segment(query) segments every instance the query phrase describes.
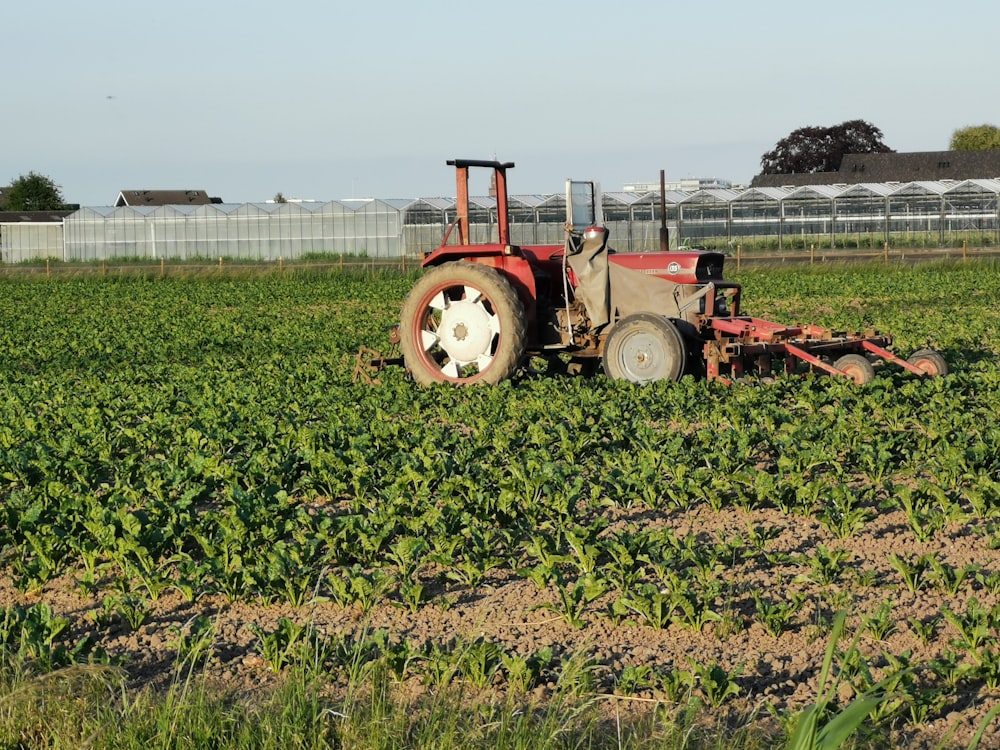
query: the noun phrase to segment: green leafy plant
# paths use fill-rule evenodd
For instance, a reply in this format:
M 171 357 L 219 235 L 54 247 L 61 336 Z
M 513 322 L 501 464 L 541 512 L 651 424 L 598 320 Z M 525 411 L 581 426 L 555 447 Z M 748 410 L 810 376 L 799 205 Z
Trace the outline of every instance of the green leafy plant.
M 149 615 L 149 601 L 143 594 L 129 592 L 107 595 L 102 602 L 102 606 L 105 612 L 112 611 L 126 621 L 133 632 L 137 630 L 145 623 Z
M 862 619 L 862 629 L 876 641 L 883 641 L 887 636 L 896 631 L 898 626 L 892 612 L 893 608 L 890 600 L 882 603 L 874 615 L 864 616 Z
M 845 572 L 845 563 L 851 556 L 851 551 L 844 549 L 831 549 L 821 544 L 816 547 L 813 555 L 803 555 L 795 561 L 808 567 L 808 572 L 800 575 L 796 580 L 812 582 L 822 586 L 827 586 L 837 582 Z
M 895 553 L 889 553 L 886 558 L 890 564 L 899 574 L 908 590 L 912 592 L 923 590 L 929 582 L 927 575 L 930 568 L 930 561 L 927 555 L 904 557 Z
M 359 563 L 348 568 L 334 571 L 326 575 L 325 582 L 331 597 L 343 607 L 357 606 L 363 612 L 367 612 L 391 590 L 393 583 L 393 578 L 380 569 L 369 572 L 365 571 Z
M 740 688 L 736 680 L 742 671 L 742 667 L 730 672 L 715 664 L 702 664 L 695 662 L 691 662 L 692 671 L 695 676 L 696 693 L 710 706 L 717 708 L 724 704 L 726 700 L 740 693 Z
M 796 615 L 801 609 L 805 601 L 805 596 L 801 594 L 795 594 L 788 600 L 776 601 L 754 590 L 753 597 L 756 609 L 756 618 L 770 635 L 777 637 L 789 628 Z
M 71 623 L 69 619 L 56 615 L 46 603 L 37 603 L 27 607 L 14 606 L 0 610 L 0 653 L 12 654 L 43 672 L 94 659 L 100 661 L 106 658 L 103 651 L 96 649 L 92 638 L 83 638 L 70 645 L 61 641 L 68 632 Z
M 571 583 L 565 579 L 560 572 L 555 575 L 555 585 L 559 598 L 557 603 L 544 602 L 533 607 L 545 609 L 555 612 L 567 623 L 578 629 L 585 627 L 586 623 L 583 616 L 591 603 L 607 591 L 607 586 L 602 580 L 591 574 L 582 576 Z
M 308 644 L 313 633 L 309 626 L 296 624 L 287 617 L 283 617 L 278 620 L 276 629 L 269 631 L 254 623 L 248 626 L 249 630 L 257 639 L 257 651 L 273 672 L 277 673 L 282 671 L 288 665 L 294 663 L 304 644 Z
M 925 645 L 929 643 L 936 637 L 941 619 L 941 616 L 934 616 L 925 621 L 915 617 L 910 617 L 907 621 L 914 633 Z
M 997 608 L 989 609 L 982 605 L 976 597 L 969 599 L 964 612 L 957 612 L 947 605 L 941 607 L 941 614 L 956 630 L 959 636 L 955 644 L 969 651 L 974 651 L 982 648 L 985 644 L 995 642 L 997 628 L 1000 623 L 1000 619 Z
M 612 602 L 611 613 L 617 619 L 629 616 L 636 616 L 643 622 L 657 629 L 662 629 L 670 623 L 674 608 L 673 597 L 670 593 L 662 591 L 655 585 L 651 583 L 646 583 L 634 590 L 622 593 Z
M 934 554 L 928 556 L 928 562 L 932 571 L 928 576 L 929 580 L 942 592 L 953 596 L 958 594 L 967 580 L 980 570 L 981 566 L 973 564 L 957 569 L 944 561 L 940 561 Z
M 469 641 L 459 640 L 455 648 L 458 655 L 457 667 L 460 674 L 467 679 L 477 688 L 485 688 L 492 684 L 500 673 L 504 662 L 505 649 L 501 645 L 482 637 L 478 637 Z
M 539 684 L 549 669 L 556 661 L 551 647 L 547 647 L 529 655 L 523 656 L 509 650 L 504 650 L 501 657 L 508 684 L 515 694 L 523 692 Z

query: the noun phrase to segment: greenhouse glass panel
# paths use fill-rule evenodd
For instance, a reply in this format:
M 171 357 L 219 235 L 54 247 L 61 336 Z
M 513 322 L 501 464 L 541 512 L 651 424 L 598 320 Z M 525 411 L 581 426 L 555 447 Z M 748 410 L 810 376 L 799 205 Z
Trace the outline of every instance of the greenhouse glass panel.
M 731 236 L 738 238 L 753 238 L 782 235 L 782 206 L 776 194 L 766 190 L 750 189 L 730 201 Z
M 682 242 L 689 240 L 699 241 L 713 239 L 728 241 L 731 237 L 730 230 L 730 199 L 735 193 L 728 191 L 705 190 L 694 194 L 680 204 L 678 231 Z
M 943 240 L 943 229 L 942 216 L 944 211 L 943 188 L 939 183 L 910 183 L 899 188 L 888 197 L 888 220 L 889 242 L 895 241 L 914 246 L 930 246 L 940 244 Z
M 977 245 L 991 245 L 999 241 L 998 234 L 1000 227 L 1000 209 L 997 204 L 1000 193 L 1000 181 L 990 180 L 969 180 L 961 183 L 947 190 L 944 195 L 946 245 L 957 245 L 967 241 Z

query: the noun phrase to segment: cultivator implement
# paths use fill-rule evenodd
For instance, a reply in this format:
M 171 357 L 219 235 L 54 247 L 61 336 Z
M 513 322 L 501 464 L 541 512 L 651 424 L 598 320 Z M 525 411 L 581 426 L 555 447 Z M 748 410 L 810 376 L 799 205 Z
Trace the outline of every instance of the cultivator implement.
M 793 374 L 805 370 L 850 378 L 860 385 L 869 381 L 875 376 L 873 361 L 891 363 L 917 375 L 943 375 L 947 369 L 941 356 L 930 350 L 922 350 L 905 360 L 891 351 L 892 337 L 874 330 L 859 332 L 836 331 L 809 324 L 788 326 L 751 317 L 719 318 L 709 320 L 716 337 L 704 344 L 706 377 L 727 382 L 747 376 L 768 376 L 778 372 Z
M 357 353 L 353 377 L 353 382 L 363 382 L 369 385 L 380 385 L 378 374 L 388 367 L 397 366 L 404 366 L 404 362 L 399 350 L 399 337 L 398 326 L 393 325 L 389 329 L 389 339 L 390 345 L 388 354 L 384 355 L 377 350 L 363 345 Z

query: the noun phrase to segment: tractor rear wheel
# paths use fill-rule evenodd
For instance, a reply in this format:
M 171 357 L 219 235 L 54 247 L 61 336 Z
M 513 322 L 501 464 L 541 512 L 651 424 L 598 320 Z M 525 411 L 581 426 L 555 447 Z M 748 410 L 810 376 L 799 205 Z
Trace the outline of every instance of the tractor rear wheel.
M 943 357 L 937 352 L 931 349 L 922 349 L 912 354 L 907 361 L 921 370 L 926 374 L 930 376 L 943 376 L 948 374 L 948 367 Z
M 845 373 L 858 385 L 862 385 L 875 379 L 875 371 L 871 362 L 865 356 L 858 354 L 847 354 L 842 356 L 834 362 L 833 366 L 837 369 Z
M 612 328 L 605 341 L 603 352 L 603 364 L 606 374 L 613 379 L 627 380 L 634 383 L 643 383 L 658 380 L 679 380 L 685 372 L 686 360 L 686 348 L 680 332 L 667 318 L 649 313 L 636 313 L 623 318 Z
M 405 300 L 401 313 L 400 346 L 405 365 L 417 382 L 426 385 L 441 381 L 461 385 L 477 382 L 495 384 L 513 375 L 520 364 L 526 349 L 526 323 L 523 305 L 509 282 L 494 268 L 466 261 L 454 261 L 433 268 L 418 280 Z

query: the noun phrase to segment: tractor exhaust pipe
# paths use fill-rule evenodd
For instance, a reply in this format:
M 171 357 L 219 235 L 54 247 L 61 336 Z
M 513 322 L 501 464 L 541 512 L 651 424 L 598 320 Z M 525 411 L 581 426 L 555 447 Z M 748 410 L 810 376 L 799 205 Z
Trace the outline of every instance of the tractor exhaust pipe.
M 665 252 L 669 252 L 669 232 L 667 224 L 665 205 L 665 171 L 660 169 L 660 201 L 661 223 L 659 236 L 660 246 L 660 251 Z

